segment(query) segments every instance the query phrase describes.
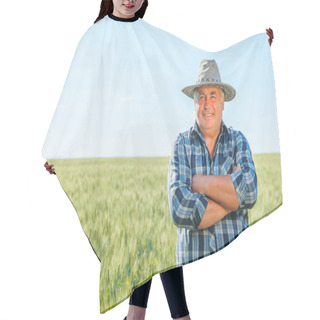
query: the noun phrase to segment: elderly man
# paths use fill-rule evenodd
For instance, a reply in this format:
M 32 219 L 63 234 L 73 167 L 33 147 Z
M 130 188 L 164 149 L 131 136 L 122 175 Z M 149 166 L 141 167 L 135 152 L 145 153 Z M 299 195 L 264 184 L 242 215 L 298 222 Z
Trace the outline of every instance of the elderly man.
M 215 60 L 203 60 L 200 65 L 200 69 L 196 85 L 186 87 L 182 91 L 188 96 L 194 99 L 196 118 L 194 126 L 184 133 L 178 135 L 170 161 L 168 180 L 169 203 L 172 221 L 177 227 L 177 246 L 176 257 L 178 265 L 185 264 L 213 253 L 221 249 L 235 239 L 242 231 L 248 227 L 248 209 L 252 208 L 257 198 L 257 178 L 251 151 L 248 142 L 242 132 L 227 128 L 222 119 L 224 107 L 224 102 L 232 100 L 236 93 L 234 87 L 221 82 L 220 74 Z

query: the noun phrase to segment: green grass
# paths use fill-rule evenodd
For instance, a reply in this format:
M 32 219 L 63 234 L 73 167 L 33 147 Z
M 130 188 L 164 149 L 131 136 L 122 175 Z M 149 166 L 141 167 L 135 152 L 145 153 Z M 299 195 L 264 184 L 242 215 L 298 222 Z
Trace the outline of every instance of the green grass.
M 167 194 L 167 175 L 169 158 L 126 158 L 108 159 L 92 159 L 48 160 L 53 163 L 60 183 L 77 211 L 82 226 L 101 262 L 100 287 L 100 311 L 103 313 L 125 300 L 131 293 L 132 288 L 138 287 L 155 274 L 169 269 L 176 266 L 175 252 L 176 248 L 176 228 L 170 218 Z M 281 189 L 280 154 L 269 154 L 267 155 L 255 155 L 254 159 L 258 178 L 258 201 L 249 214 L 250 225 L 271 212 L 282 203 Z
M 249 226 L 255 223 L 264 217 L 271 213 L 282 204 L 281 174 L 280 154 L 257 154 L 252 156 L 255 164 L 257 177 L 258 181 L 258 194 L 257 201 L 255 205 L 249 212 Z

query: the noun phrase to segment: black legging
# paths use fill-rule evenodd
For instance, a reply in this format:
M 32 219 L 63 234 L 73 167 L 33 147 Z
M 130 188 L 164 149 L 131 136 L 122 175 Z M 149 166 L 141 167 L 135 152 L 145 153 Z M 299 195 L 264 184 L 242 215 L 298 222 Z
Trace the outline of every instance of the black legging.
M 169 307 L 172 319 L 183 317 L 188 315 L 189 313 L 186 302 L 185 294 L 184 290 L 183 273 L 182 266 L 160 273 L 160 275 L 165 292 Z M 151 285 L 152 277 L 150 280 L 141 286 L 135 289 L 130 297 L 129 304 L 145 308 L 147 308 L 147 304 Z

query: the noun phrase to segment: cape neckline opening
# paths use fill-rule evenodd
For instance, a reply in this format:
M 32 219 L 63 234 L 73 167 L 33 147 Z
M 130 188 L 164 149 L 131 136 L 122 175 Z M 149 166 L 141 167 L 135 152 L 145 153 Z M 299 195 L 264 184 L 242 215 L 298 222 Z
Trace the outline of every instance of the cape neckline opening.
M 116 21 L 127 22 L 133 22 L 138 20 L 139 18 L 139 16 L 135 16 L 131 18 L 121 18 L 116 16 L 111 13 L 110 14 L 109 12 L 108 17 Z

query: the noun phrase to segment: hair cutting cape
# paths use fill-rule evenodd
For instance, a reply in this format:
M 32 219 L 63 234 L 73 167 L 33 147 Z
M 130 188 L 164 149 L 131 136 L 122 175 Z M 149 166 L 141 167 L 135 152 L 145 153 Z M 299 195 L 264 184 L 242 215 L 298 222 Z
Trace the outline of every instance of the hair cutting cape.
M 258 34 L 219 52 L 208 52 L 195 47 L 172 35 L 151 25 L 140 19 L 131 22 L 117 21 L 107 16 L 88 29 L 79 43 L 45 141 L 42 152 L 44 158 L 54 165 L 58 179 L 77 212 L 83 229 L 94 251 L 101 263 L 100 282 L 100 312 L 104 313 L 129 297 L 133 290 L 158 273 L 212 254 L 230 243 L 246 228 L 275 210 L 282 202 L 279 144 L 273 73 L 267 34 Z M 223 82 L 229 84 L 236 90 L 236 96 L 232 101 L 224 103 L 223 122 L 228 129 L 240 134 L 251 148 L 239 153 L 245 142 L 227 145 L 238 150 L 227 154 L 221 153 L 213 161 L 215 175 L 232 174 L 234 168 L 240 161 L 241 169 L 236 176 L 244 180 L 234 187 L 247 192 L 247 185 L 241 184 L 249 175 L 240 159 L 252 157 L 254 179 L 257 193 L 251 206 L 245 206 L 239 192 L 239 209 L 231 213 L 234 220 L 222 220 L 215 226 L 202 230 L 196 230 L 206 208 L 204 204 L 196 201 L 182 202 L 173 199 L 172 176 L 168 172 L 174 157 L 176 142 L 179 134 L 189 132 L 195 125 L 196 114 L 193 100 L 180 91 L 186 86 L 195 84 L 200 64 L 203 59 L 215 59 Z M 182 165 L 190 167 L 192 174 L 187 178 L 185 191 L 196 197 L 191 184 L 192 176 L 202 171 L 191 167 L 204 165 L 191 163 L 199 154 L 192 154 L 190 162 Z M 181 216 L 192 223 L 179 225 L 173 218 L 173 206 Z M 230 159 L 228 168 L 224 171 L 223 155 Z M 185 260 L 178 260 L 182 251 Z M 186 152 L 194 150 L 186 145 Z M 234 227 L 238 223 L 242 228 Z

